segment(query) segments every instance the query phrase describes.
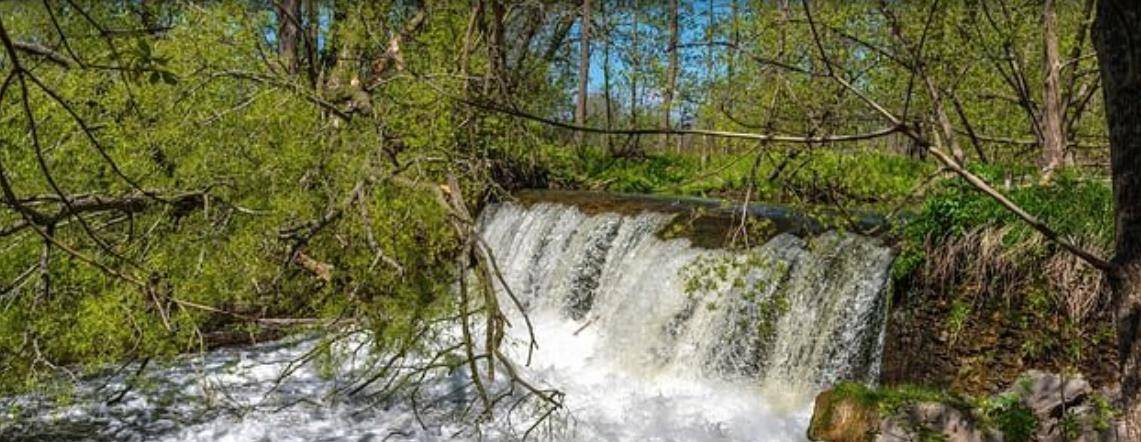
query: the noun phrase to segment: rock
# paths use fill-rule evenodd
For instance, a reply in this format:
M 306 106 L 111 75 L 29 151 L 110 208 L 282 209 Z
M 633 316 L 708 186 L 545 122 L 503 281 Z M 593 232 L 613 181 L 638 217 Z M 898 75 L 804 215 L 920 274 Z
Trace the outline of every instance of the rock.
M 816 398 L 813 415 L 807 433 L 809 439 L 815 441 L 842 442 L 868 442 L 873 440 L 880 427 L 880 419 L 878 410 L 874 404 L 863 404 L 851 397 L 841 397 L 832 389 L 819 394 Z
M 977 428 L 966 414 L 952 406 L 936 402 L 920 402 L 907 405 L 891 416 L 881 417 L 877 404 L 864 403 L 856 398 L 841 396 L 830 390 L 817 395 L 813 416 L 808 431 L 809 440 L 836 442 L 894 442 L 928 440 L 938 440 L 948 442 L 982 442 L 1001 441 L 1001 437 Z
M 897 415 L 886 418 L 881 424 L 880 433 L 874 440 L 885 442 L 895 442 L 925 440 L 937 440 L 949 442 L 980 442 L 1001 441 L 1002 437 L 995 433 L 982 431 L 961 411 L 951 405 L 935 402 L 920 402 L 910 406 Z
M 1113 418 L 1112 414 L 1107 414 L 1107 410 L 1101 409 L 1089 403 L 1085 403 L 1067 409 L 1064 417 L 1057 419 L 1048 418 L 1041 423 L 1039 431 L 1035 436 L 1035 440 L 1045 442 L 1121 442 L 1127 440 L 1123 421 Z
M 884 393 L 866 394 L 848 394 L 829 391 L 818 395 L 808 435 L 811 440 L 845 442 L 883 441 L 892 442 L 936 440 L 950 442 L 992 442 L 1028 440 L 1050 442 L 1124 442 L 1121 422 L 1115 418 L 1109 393 L 1095 393 L 1088 382 L 1079 375 L 1060 375 L 1033 370 L 1025 373 L 1003 394 L 984 401 L 987 405 L 966 411 L 948 403 L 934 402 L 923 396 L 890 396 L 884 412 L 880 412 Z M 968 402 L 956 399 L 950 402 L 964 405 Z M 875 390 L 855 390 L 870 392 Z
M 1079 375 L 1066 376 L 1034 370 L 1030 370 L 1024 373 L 1020 378 L 1007 392 L 1018 396 L 1022 404 L 1039 417 L 1061 417 L 1064 406 L 1071 407 L 1083 401 L 1092 391 L 1090 384 Z
M 1033 436 L 1033 440 L 1045 442 L 1113 442 L 1124 441 L 1121 422 L 1113 417 L 1109 396 L 1106 392 L 1094 392 L 1087 381 L 1081 375 L 1061 375 L 1033 370 L 1027 372 L 1004 394 L 1017 396 L 1020 405 L 1033 412 L 1038 421 L 1037 431 Z

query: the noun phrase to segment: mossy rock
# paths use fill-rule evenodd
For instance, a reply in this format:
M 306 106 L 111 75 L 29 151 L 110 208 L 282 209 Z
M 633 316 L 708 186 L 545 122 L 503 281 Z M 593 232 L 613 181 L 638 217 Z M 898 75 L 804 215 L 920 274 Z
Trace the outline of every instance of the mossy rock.
M 842 442 L 871 442 L 879 432 L 881 419 L 878 407 L 873 403 L 862 401 L 855 396 L 839 394 L 832 389 L 819 394 L 816 398 L 813 415 L 807 433 L 809 439 L 815 441 Z
M 998 433 L 981 428 L 974 421 L 974 416 L 966 399 L 946 392 L 915 386 L 907 386 L 884 388 L 873 388 L 849 382 L 837 385 L 834 389 L 826 391 L 817 396 L 813 417 L 807 434 L 811 440 L 828 441 L 947 441 L 977 442 L 1002 440 Z

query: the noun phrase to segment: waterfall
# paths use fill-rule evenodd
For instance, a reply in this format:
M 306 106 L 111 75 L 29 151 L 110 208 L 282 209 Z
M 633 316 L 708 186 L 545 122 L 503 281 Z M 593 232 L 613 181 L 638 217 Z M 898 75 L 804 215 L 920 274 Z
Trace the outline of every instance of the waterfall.
M 662 239 L 660 233 L 675 215 L 650 211 L 632 214 L 586 213 L 572 205 L 541 202 L 528 205 L 505 203 L 486 208 L 480 219 L 480 232 L 499 265 L 505 283 L 522 302 L 540 330 L 539 351 L 531 371 L 567 391 L 568 409 L 581 415 L 587 439 L 643 439 L 655 434 L 671 439 L 800 440 L 812 394 L 840 380 L 873 381 L 877 378 L 886 300 L 884 293 L 893 253 L 874 238 L 832 231 L 803 238 L 784 232 L 745 252 L 694 247 L 687 238 Z
M 815 392 L 842 379 L 874 381 L 877 376 L 885 306 L 884 288 L 893 253 L 875 238 L 834 232 L 795 235 L 783 232 L 748 250 L 697 247 L 687 238 L 664 239 L 663 231 L 680 215 L 661 204 L 627 207 L 619 213 L 571 204 L 536 202 L 493 204 L 480 214 L 479 231 L 504 279 L 496 283 L 500 296 L 517 295 L 524 308 L 520 312 L 508 298 L 500 301 L 510 325 L 501 348 L 514 362 L 520 378 L 538 388 L 560 390 L 560 409 L 533 429 L 536 414 L 518 406 L 528 395 L 501 375 L 488 381 L 498 397 L 494 417 L 474 423 L 470 412 L 477 401 L 467 369 L 443 363 L 421 374 L 413 392 L 398 390 L 392 395 L 348 394 L 392 361 L 390 353 L 369 351 L 371 338 L 366 330 L 349 330 L 345 336 L 298 336 L 259 345 L 221 349 L 148 364 L 133 364 L 75 383 L 74 400 L 61 404 L 48 394 L 0 398 L 0 439 L 57 440 L 274 441 L 443 440 L 514 440 L 530 431 L 531 440 L 584 441 L 803 441 Z M 412 354 L 395 366 L 393 376 L 411 376 L 430 361 Z M 453 325 L 443 323 L 426 345 L 450 347 L 458 334 Z M 529 354 L 530 335 L 520 315 L 527 313 L 539 347 Z

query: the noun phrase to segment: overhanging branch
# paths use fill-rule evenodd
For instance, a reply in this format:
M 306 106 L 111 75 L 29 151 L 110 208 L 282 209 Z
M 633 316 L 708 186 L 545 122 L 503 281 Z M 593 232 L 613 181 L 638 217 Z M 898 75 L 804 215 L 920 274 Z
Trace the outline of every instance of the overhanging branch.
M 978 190 L 989 196 L 1009 211 L 1028 224 L 1048 239 L 1062 247 L 1098 269 L 1108 273 L 1114 271 L 1114 266 L 1106 260 L 1062 238 L 1060 234 L 1034 216 L 1027 212 L 991 186 L 984 180 L 964 168 L 948 154 L 934 146 L 912 128 L 901 124 L 899 118 L 887 109 L 842 78 L 831 68 L 831 64 L 815 26 L 808 1 L 803 0 L 802 3 L 818 49 L 831 76 L 834 80 L 856 95 L 870 107 L 901 129 L 903 133 L 924 146 L 938 161 L 961 177 Z
M 73 64 L 68 58 L 58 52 L 38 43 L 19 41 L 14 41 L 12 46 L 16 49 L 29 54 L 41 57 L 58 65 L 64 68 L 70 68 Z
M 903 131 L 902 125 L 894 125 L 877 130 L 863 133 L 836 135 L 821 135 L 817 136 L 723 131 L 700 129 L 675 129 L 653 128 L 611 129 L 580 125 L 559 121 L 491 103 L 473 101 L 449 95 L 442 94 L 448 98 L 481 109 L 541 123 L 546 125 L 574 131 L 610 135 L 640 136 L 645 135 L 698 135 L 721 138 L 743 139 L 757 141 L 811 144 L 865 140 L 879 138 Z

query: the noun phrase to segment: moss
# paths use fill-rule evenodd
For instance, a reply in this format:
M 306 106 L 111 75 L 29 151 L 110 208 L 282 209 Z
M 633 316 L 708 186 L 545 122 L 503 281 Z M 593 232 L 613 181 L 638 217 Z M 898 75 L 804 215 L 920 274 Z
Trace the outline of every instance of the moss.
M 968 413 L 971 409 L 970 399 L 941 389 L 915 385 L 904 385 L 881 387 L 877 388 L 854 382 L 843 382 L 834 387 L 832 391 L 840 398 L 852 400 L 865 406 L 875 407 L 880 410 L 886 415 L 896 414 L 908 406 L 925 402 L 936 402 L 946 404 Z
M 874 404 L 866 403 L 859 398 L 846 395 L 834 390 L 822 392 L 816 397 L 813 415 L 808 427 L 807 434 L 809 439 L 833 442 L 868 442 L 872 441 L 879 429 L 880 419 L 880 413 Z
M 1038 420 L 1031 410 L 1022 405 L 1017 395 L 1007 394 L 979 399 L 952 393 L 942 390 L 910 385 L 874 388 L 857 383 L 847 382 L 838 385 L 828 392 L 826 402 L 834 404 L 841 403 L 849 403 L 861 409 L 871 409 L 878 410 L 878 416 L 898 416 L 914 405 L 924 403 L 939 403 L 956 408 L 975 423 L 981 430 L 994 429 L 1000 431 L 1006 440 L 1021 442 L 1030 441 L 1038 428 Z M 946 436 L 925 428 L 913 429 L 922 440 L 941 440 Z M 821 409 L 819 398 L 817 412 L 823 412 L 821 419 L 823 423 L 831 420 L 831 408 Z

